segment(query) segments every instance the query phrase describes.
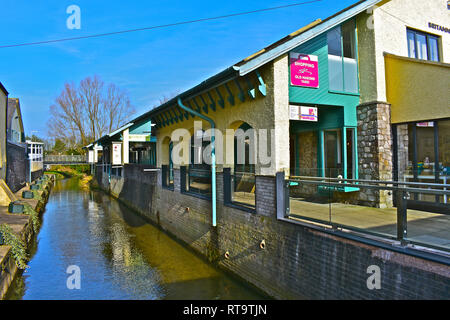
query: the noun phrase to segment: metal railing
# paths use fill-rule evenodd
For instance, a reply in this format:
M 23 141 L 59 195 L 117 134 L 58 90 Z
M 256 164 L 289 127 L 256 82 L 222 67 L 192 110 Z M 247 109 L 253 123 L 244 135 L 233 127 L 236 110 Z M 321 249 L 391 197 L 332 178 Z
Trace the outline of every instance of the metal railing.
M 87 163 L 86 155 L 45 155 L 43 160 L 45 164 L 56 164 L 75 163 Z
M 409 201 L 415 194 L 432 195 L 440 199 L 447 199 L 450 195 L 450 185 L 446 184 L 356 179 L 333 178 L 302 176 L 291 176 L 290 179 L 284 179 L 284 173 L 283 178 L 277 177 L 277 189 L 283 184 L 281 192 L 277 190 L 278 194 L 283 197 L 283 201 L 277 203 L 279 211 L 284 210 L 284 217 L 317 223 L 333 228 L 350 230 L 396 240 L 402 243 L 414 243 L 426 246 L 450 251 L 450 205 L 446 203 L 430 203 L 429 208 L 439 206 L 439 212 L 430 212 L 426 202 L 421 210 L 412 210 L 409 206 Z

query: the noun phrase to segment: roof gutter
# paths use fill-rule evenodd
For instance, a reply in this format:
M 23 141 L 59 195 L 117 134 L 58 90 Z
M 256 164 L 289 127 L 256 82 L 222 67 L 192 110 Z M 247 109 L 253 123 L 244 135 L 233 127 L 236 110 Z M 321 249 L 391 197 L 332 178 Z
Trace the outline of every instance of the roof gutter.
M 217 201 L 216 194 L 216 169 L 215 146 L 215 122 L 210 118 L 182 104 L 181 98 L 178 98 L 178 106 L 184 110 L 196 116 L 205 120 L 210 123 L 212 131 L 211 138 L 211 174 L 212 196 L 212 226 L 215 227 L 217 226 L 216 219 L 216 199 Z

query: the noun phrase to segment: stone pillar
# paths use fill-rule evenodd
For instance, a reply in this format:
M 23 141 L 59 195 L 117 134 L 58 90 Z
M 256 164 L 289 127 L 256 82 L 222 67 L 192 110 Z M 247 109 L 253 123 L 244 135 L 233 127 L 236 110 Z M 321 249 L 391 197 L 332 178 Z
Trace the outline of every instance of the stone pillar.
M 393 176 L 392 135 L 390 121 L 390 104 L 376 101 L 357 106 L 358 128 L 358 138 L 359 178 L 369 180 L 392 180 Z M 392 207 L 392 192 L 363 189 L 359 194 L 359 199 L 363 204 L 378 207 Z
M 175 169 L 174 167 L 173 172 L 174 178 L 173 176 L 174 184 L 174 191 L 179 192 L 181 192 L 180 175 L 180 169 Z
M 404 181 L 404 176 L 408 167 L 408 157 L 409 159 L 408 153 L 409 145 L 408 124 L 403 124 L 401 125 L 397 125 L 397 131 L 398 161 L 397 167 L 398 173 L 398 181 Z
M 289 128 L 289 68 L 288 55 L 286 54 L 273 61 L 273 97 L 274 119 L 274 141 L 271 141 L 274 145 L 272 159 L 274 162 L 268 171 L 265 167 L 259 174 L 266 175 L 275 175 L 276 172 L 283 171 L 288 175 L 290 163 L 289 158 L 290 153 L 289 138 L 290 135 Z

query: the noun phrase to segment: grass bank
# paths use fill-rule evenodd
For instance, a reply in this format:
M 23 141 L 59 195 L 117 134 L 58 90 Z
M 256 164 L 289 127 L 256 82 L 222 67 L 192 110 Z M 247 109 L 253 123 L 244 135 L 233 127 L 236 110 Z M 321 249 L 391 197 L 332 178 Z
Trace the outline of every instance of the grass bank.
M 50 170 L 44 172 L 44 174 L 51 174 L 55 175 L 57 180 L 60 179 L 75 177 L 79 178 L 79 183 L 81 188 L 85 189 L 89 189 L 92 178 L 90 174 L 90 165 L 79 165 L 63 166 L 59 165 L 57 166 L 52 166 Z

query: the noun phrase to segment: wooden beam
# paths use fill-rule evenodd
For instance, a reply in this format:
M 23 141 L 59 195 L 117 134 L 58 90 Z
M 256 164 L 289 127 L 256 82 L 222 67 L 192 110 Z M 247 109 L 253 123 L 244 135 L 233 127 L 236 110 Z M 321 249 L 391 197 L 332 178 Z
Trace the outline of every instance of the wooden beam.
M 179 122 L 178 115 L 176 114 L 174 109 L 168 109 L 169 115 L 170 113 L 171 118 L 173 118 L 176 122 L 177 123 Z M 173 112 L 173 116 L 172 114 Z
M 266 96 L 267 92 L 266 85 L 262 77 L 258 71 L 255 72 L 259 81 L 260 85 L 259 84 L 258 88 L 260 92 L 263 96 Z
M 157 118 L 161 125 L 161 127 L 165 127 L 166 125 L 166 123 L 161 114 L 159 114 L 158 113 Z
M 219 98 L 218 103 L 222 108 L 222 110 L 225 106 L 225 102 L 223 97 L 218 87 L 215 89 L 217 94 Z
M 246 101 L 245 100 L 245 94 L 238 80 L 236 79 L 234 79 L 234 81 L 238 89 L 238 97 L 241 101 L 242 102 Z
M 193 100 L 191 101 L 193 101 L 195 105 L 197 110 L 196 111 L 200 113 L 201 113 L 201 109 L 196 100 L 195 101 L 195 97 L 191 99 Z
M 208 109 L 208 105 L 205 101 L 202 95 L 199 95 L 201 100 L 203 104 L 203 109 L 205 112 L 207 114 L 209 110 Z
M 233 106 L 234 106 L 235 102 L 233 93 L 231 92 L 230 88 L 229 88 L 227 83 L 224 84 L 224 85 L 228 93 L 228 97 L 227 99 L 229 103 Z
M 192 109 L 193 109 L 193 108 L 188 100 L 186 103 L 189 108 Z M 194 118 L 195 118 L 195 115 L 194 114 L 190 114 L 191 117 Z
M 162 115 L 165 119 L 167 124 L 169 124 L 169 121 L 172 125 L 173 124 L 173 120 L 171 118 L 167 117 L 166 113 L 162 113 Z
M 216 111 L 216 104 L 210 92 L 209 93 L 209 90 L 207 94 L 211 102 L 210 107 L 213 111 Z
M 184 110 L 183 110 L 178 107 L 177 109 L 180 114 L 180 117 L 181 121 L 184 121 L 184 117 L 187 121 L 189 118 L 189 113 L 185 113 Z
M 250 77 L 246 77 L 245 79 L 247 83 L 248 88 L 247 91 L 250 97 L 250 98 L 255 99 L 256 95 L 256 90 L 253 84 L 249 78 Z

